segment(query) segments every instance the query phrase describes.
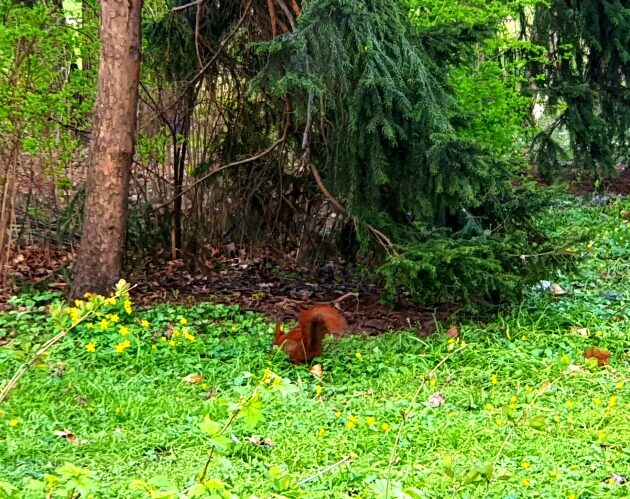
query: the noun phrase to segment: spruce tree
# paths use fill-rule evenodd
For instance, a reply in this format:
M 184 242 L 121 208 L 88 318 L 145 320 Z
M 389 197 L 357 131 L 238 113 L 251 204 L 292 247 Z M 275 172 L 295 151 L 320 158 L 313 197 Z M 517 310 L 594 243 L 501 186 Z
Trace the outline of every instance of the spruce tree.
M 555 110 L 557 119 L 538 139 L 538 165 L 550 167 L 557 166 L 561 149 L 552 139 L 552 131 L 565 127 L 568 131 L 574 166 L 602 174 L 611 173 L 616 162 L 627 162 L 630 145 L 630 90 L 628 86 L 630 75 L 630 5 L 627 0 L 552 0 L 536 6 L 533 27 L 533 41 L 548 49 L 548 57 L 531 65 L 531 73 L 535 78 L 535 89 L 548 98 L 547 106 Z

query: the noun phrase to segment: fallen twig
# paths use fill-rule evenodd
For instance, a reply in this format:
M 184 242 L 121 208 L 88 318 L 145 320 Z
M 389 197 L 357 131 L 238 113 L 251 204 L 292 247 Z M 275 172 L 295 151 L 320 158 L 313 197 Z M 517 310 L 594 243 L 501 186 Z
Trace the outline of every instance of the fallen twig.
M 297 483 L 297 486 L 300 486 L 304 484 L 314 480 L 319 477 L 349 461 L 355 457 L 355 453 L 350 453 L 342 459 L 323 469 L 317 473 Z

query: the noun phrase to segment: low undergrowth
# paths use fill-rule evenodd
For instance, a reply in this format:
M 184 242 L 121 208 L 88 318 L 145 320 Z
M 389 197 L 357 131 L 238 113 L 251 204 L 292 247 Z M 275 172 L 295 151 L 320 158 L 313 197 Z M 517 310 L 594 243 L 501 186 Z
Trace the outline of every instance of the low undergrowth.
M 579 262 L 574 274 L 558 273 L 529 293 L 518 307 L 487 324 L 465 323 L 422 341 L 410 331 L 328 341 L 319 370 L 291 364 L 270 346 L 273 326 L 259 316 L 228 306 L 204 304 L 186 308 L 166 304 L 137 313 L 124 290 L 111 298 L 88 297 L 73 307 L 47 307 L 52 295 L 23 295 L 12 299 L 13 310 L 0 315 L 0 377 L 7 379 L 47 339 L 63 328 L 74 328 L 34 364 L 0 407 L 0 497 L 154 497 L 360 497 L 365 498 L 468 497 L 627 497 L 630 462 L 630 354 L 629 318 L 630 230 L 623 214 L 630 206 L 626 200 L 601 209 L 569 200 L 550 209 L 539 225 L 559 241 L 588 226 L 591 240 L 572 248 Z M 595 346 L 610 353 L 609 363 L 584 358 L 585 349 Z

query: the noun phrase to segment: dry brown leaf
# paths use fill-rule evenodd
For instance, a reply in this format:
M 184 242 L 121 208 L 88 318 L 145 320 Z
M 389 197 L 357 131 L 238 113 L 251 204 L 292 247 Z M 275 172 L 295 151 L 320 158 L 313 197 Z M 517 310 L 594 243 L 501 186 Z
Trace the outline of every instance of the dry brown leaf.
M 252 435 L 251 437 L 248 437 L 244 439 L 255 445 L 272 447 L 276 445 L 274 440 L 256 435 Z
M 439 392 L 437 392 L 430 396 L 428 400 L 428 404 L 432 407 L 438 407 L 444 404 L 445 402 L 445 398 L 443 394 Z
M 630 210 L 621 210 L 620 215 L 622 218 L 629 219 L 630 221 Z
M 322 378 L 323 376 L 323 369 L 321 364 L 314 364 L 309 371 L 311 374 L 318 378 Z
M 74 440 L 76 438 L 73 432 L 67 429 L 63 429 L 65 430 L 55 430 L 53 433 L 54 435 L 59 437 L 63 437 L 70 442 Z
M 56 430 L 52 433 L 56 436 L 60 437 L 65 438 L 68 443 L 74 445 L 82 445 L 87 443 L 87 440 L 77 439 L 75 435 L 72 431 L 68 429 L 62 430 Z
M 577 326 L 574 326 L 570 328 L 571 333 L 587 337 L 589 336 L 589 329 L 587 328 L 581 328 Z
M 608 365 L 609 363 L 611 353 L 607 351 L 602 349 L 601 350 L 596 347 L 588 347 L 584 352 L 584 357 L 587 359 L 596 358 L 599 366 Z
M 563 296 L 568 294 L 568 292 L 562 288 L 562 287 L 557 284 L 552 284 L 551 289 L 551 294 L 555 296 Z
M 447 330 L 446 335 L 447 337 L 452 338 L 458 338 L 460 334 L 458 329 L 456 325 L 451 325 L 449 329 Z
M 198 374 L 190 374 L 181 379 L 186 382 L 192 384 L 198 384 L 202 381 L 203 377 L 202 375 Z

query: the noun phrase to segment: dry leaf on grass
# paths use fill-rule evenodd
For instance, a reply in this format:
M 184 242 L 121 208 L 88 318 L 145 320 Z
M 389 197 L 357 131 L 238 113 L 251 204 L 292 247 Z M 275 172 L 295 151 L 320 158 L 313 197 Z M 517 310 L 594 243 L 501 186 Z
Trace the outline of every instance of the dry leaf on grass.
M 323 369 L 321 364 L 314 364 L 309 371 L 311 374 L 318 378 L 322 378 L 323 376 Z
M 245 440 L 255 445 L 262 446 L 267 446 L 271 447 L 275 446 L 275 442 L 271 439 L 262 437 L 257 435 L 253 435 L 250 437 L 246 437 Z
M 581 336 L 588 337 L 590 333 L 588 328 L 582 328 L 577 326 L 573 326 L 570 330 L 572 334 L 576 334 Z
M 430 396 L 428 400 L 428 404 L 432 407 L 438 407 L 444 404 L 445 402 L 445 398 L 443 394 L 439 392 L 437 392 Z
M 191 384 L 198 384 L 202 381 L 203 377 L 202 375 L 198 374 L 190 374 L 181 379 L 184 381 Z
M 551 287 L 551 294 L 555 296 L 563 296 L 568 294 L 568 292 L 562 288 L 562 287 L 557 284 L 553 284 Z
M 74 445 L 83 445 L 87 443 L 87 440 L 77 439 L 74 433 L 71 430 L 65 429 L 63 430 L 56 430 L 52 433 L 56 436 L 60 437 L 65 438 L 68 443 Z

